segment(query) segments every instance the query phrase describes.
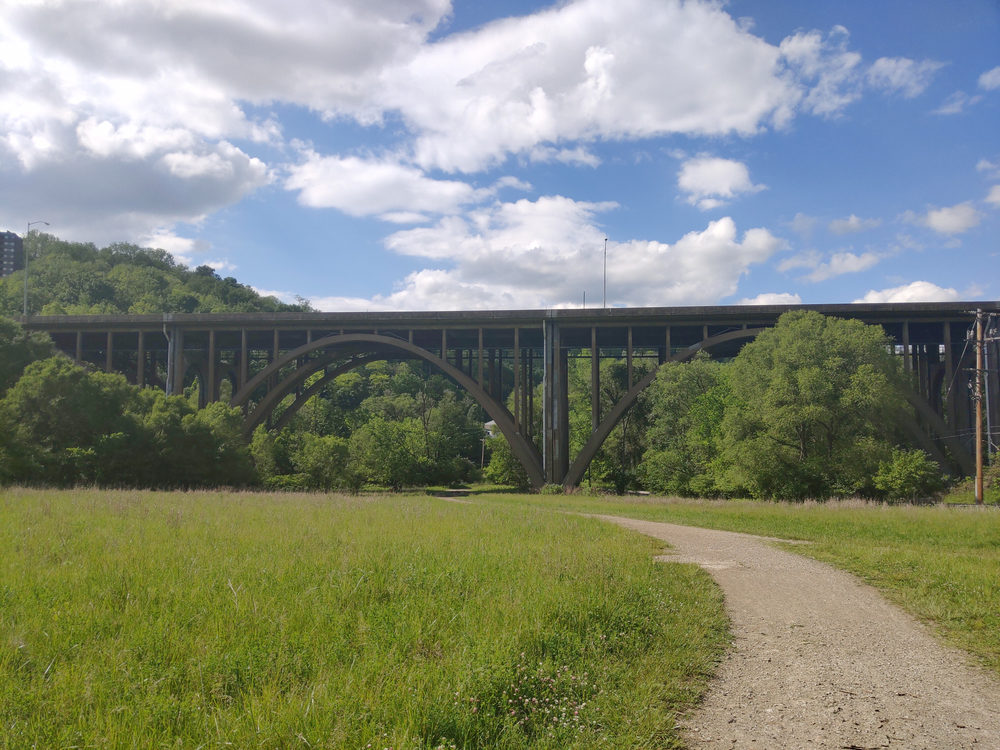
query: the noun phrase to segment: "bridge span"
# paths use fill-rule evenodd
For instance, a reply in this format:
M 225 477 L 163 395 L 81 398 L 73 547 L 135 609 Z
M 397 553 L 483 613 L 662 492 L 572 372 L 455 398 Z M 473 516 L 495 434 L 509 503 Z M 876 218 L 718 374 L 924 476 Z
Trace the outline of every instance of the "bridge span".
M 913 380 L 914 433 L 934 456 L 969 473 L 973 464 L 967 436 L 975 423 L 970 388 L 976 357 L 966 338 L 977 309 L 1000 313 L 1000 302 L 990 302 L 736 306 L 641 308 L 347 313 L 245 313 L 64 316 L 33 316 L 21 321 L 28 329 L 49 332 L 57 347 L 80 363 L 123 374 L 136 385 L 161 388 L 173 395 L 197 381 L 203 403 L 225 397 L 245 410 L 248 435 L 259 424 L 281 428 L 308 399 L 341 373 L 377 359 L 419 359 L 453 379 L 471 395 L 498 424 L 535 487 L 550 482 L 575 487 L 604 440 L 655 375 L 655 365 L 687 359 L 702 349 L 726 358 L 789 310 L 805 309 L 883 326 Z M 567 378 L 569 357 L 581 354 L 590 358 L 591 435 L 581 451 L 570 457 Z M 614 407 L 601 411 L 599 360 L 606 358 L 625 360 L 628 391 Z M 998 393 L 996 344 L 992 344 L 991 393 Z M 988 405 L 993 425 L 1000 423 L 1000 398 Z

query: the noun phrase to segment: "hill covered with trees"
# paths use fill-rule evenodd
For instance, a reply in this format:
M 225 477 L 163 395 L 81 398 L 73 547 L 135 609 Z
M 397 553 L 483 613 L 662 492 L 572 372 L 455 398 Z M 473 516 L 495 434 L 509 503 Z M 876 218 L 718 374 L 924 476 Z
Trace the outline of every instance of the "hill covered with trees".
M 51 235 L 32 231 L 25 240 L 29 255 L 28 304 L 30 314 L 118 314 L 304 311 L 310 309 L 306 299 L 294 304 L 285 304 L 273 297 L 265 297 L 231 277 L 220 278 L 212 267 L 204 265 L 192 270 L 176 261 L 167 251 L 124 243 L 115 243 L 99 249 L 92 243 L 68 242 Z M 0 279 L 0 315 L 19 316 L 23 310 L 24 271 L 19 271 Z

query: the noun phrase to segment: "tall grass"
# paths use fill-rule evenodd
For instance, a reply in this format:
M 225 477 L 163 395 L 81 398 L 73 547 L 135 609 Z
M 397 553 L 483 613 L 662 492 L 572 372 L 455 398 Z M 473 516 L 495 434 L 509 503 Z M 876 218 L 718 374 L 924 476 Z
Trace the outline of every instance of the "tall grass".
M 935 626 L 946 639 L 976 655 L 988 667 L 1000 673 L 1000 512 L 993 508 L 930 506 L 894 506 L 852 501 L 820 503 L 764 503 L 745 501 L 685 501 L 654 498 L 634 500 L 572 496 L 552 498 L 497 496 L 491 502 L 597 513 L 614 513 L 641 518 L 813 542 L 807 545 L 796 545 L 793 551 L 831 563 L 860 576 L 917 617 Z
M 0 746 L 418 748 L 672 747 L 677 742 L 673 717 L 696 699 L 722 647 L 726 632 L 719 594 L 706 575 L 691 566 L 655 564 L 652 541 L 588 519 L 500 505 L 457 505 L 429 498 L 388 497 L 357 499 L 311 495 L 0 491 Z

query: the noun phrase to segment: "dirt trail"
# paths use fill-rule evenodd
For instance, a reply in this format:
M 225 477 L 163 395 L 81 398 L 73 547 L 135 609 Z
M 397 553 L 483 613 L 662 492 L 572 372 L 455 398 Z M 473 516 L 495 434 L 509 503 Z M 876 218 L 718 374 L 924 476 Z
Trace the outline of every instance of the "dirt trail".
M 662 559 L 698 563 L 722 586 L 735 640 L 703 702 L 684 722 L 687 744 L 693 748 L 829 748 L 853 750 L 883 748 L 948 750 L 962 748 L 1000 750 L 1000 682 L 961 652 L 940 644 L 928 629 L 850 575 L 819 562 L 771 547 L 762 537 L 600 515 L 603 519 L 670 543 L 675 551 Z

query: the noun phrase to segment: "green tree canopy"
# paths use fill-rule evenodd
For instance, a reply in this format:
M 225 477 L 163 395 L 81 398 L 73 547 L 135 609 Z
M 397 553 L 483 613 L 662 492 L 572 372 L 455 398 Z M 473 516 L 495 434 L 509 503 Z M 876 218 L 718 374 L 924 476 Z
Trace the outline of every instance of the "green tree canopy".
M 889 459 L 905 404 L 902 375 L 897 358 L 890 352 L 890 341 L 880 327 L 821 315 L 812 311 L 795 311 L 784 314 L 775 326 L 744 347 L 728 369 L 729 396 L 720 430 L 722 471 L 719 477 L 720 487 L 731 492 L 746 492 L 756 497 L 796 499 L 874 493 L 872 481 L 881 461 Z
M 728 393 L 725 365 L 711 360 L 706 353 L 702 353 L 688 363 L 666 363 L 659 371 L 648 393 L 651 424 L 646 436 L 649 447 L 643 458 L 642 468 L 643 484 L 647 489 L 662 494 L 686 496 L 709 496 L 717 494 L 713 463 L 717 455 L 717 442 Z
M 55 354 L 55 349 L 49 336 L 43 333 L 26 331 L 15 321 L 0 317 L 0 397 L 17 382 L 27 365 L 34 361 L 51 357 Z

